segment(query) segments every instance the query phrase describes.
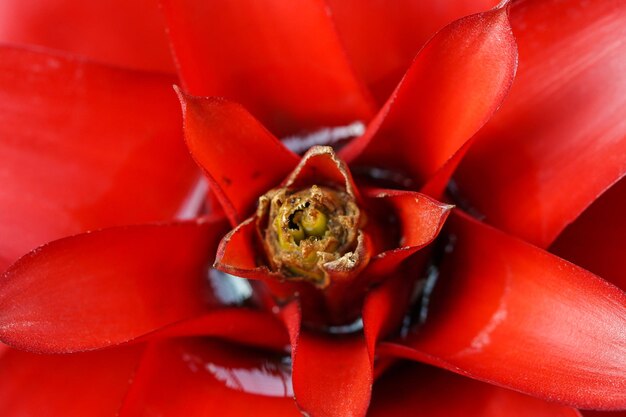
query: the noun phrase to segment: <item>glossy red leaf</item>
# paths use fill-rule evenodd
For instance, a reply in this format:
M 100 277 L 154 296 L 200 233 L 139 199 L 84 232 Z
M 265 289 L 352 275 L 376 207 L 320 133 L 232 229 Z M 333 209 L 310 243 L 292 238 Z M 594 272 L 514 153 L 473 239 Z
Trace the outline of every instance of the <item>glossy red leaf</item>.
M 71 59 L 7 47 L 0 49 L 0 154 L 2 158 L 0 197 L 0 270 L 36 246 L 58 238 L 92 229 L 117 225 L 166 220 L 183 213 L 200 175 L 189 156 L 182 139 L 178 106 L 175 95 L 171 89 L 172 77 L 120 70 Z
M 442 262 L 441 274 L 431 297 L 425 325 L 417 329 L 406 342 L 409 348 L 386 347 L 396 354 L 426 362 L 482 380 L 530 394 L 534 396 L 583 408 L 616 409 L 626 405 L 626 294 L 592 274 L 540 249 L 506 235 L 457 212 L 449 221 L 452 244 Z
M 622 179 L 607 191 L 578 217 L 575 222 L 568 226 L 550 248 L 550 251 L 594 273 L 611 282 L 626 291 L 626 263 L 623 258 L 626 251 L 626 219 L 624 215 L 626 211 L 626 179 Z
M 371 407 L 367 417 L 403 417 L 409 415 L 436 417 L 503 417 L 580 417 L 579 412 L 575 409 L 547 402 L 512 391 L 457 375 L 449 372 L 423 365 L 401 363 L 386 374 L 375 384 Z M 419 413 L 411 414 L 409 410 L 419 410 Z
M 301 317 L 297 303 L 293 302 L 282 309 L 281 313 L 290 334 L 292 349 L 293 385 L 296 401 L 303 412 L 312 417 L 365 416 L 369 405 L 373 379 L 373 366 L 370 361 L 365 341 L 361 335 L 334 335 L 326 333 L 318 333 L 301 328 Z
M 329 0 L 328 3 L 340 37 L 353 64 L 365 81 L 379 102 L 383 103 L 396 86 L 418 52 L 433 34 L 451 22 L 464 16 L 490 9 L 498 4 L 498 0 L 458 0 L 446 1 L 445 6 L 435 1 L 412 0 L 399 2 L 391 2 L 376 0 Z
M 351 416 L 365 416 L 369 404 L 373 380 L 372 373 L 372 367 L 365 342 L 362 337 L 335 337 L 311 333 L 305 331 L 300 333 L 297 343 L 296 351 L 293 355 L 293 381 L 296 400 L 302 409 L 312 417 Z
M 158 8 L 158 0 L 113 0 L 105 2 L 79 2 L 71 0 L 5 0 L 0 3 L 0 41 L 4 43 L 33 44 L 65 51 L 119 66 L 145 70 L 174 72 L 173 60 L 170 54 L 165 28 L 164 20 Z
M 26 416 L 51 417 L 61 416 L 66 417 L 109 417 L 116 416 L 131 385 L 142 349 L 135 347 L 68 355 L 38 355 L 14 350 L 10 350 L 0 358 L 0 414 L 4 417 L 22 417 Z
M 299 158 L 285 147 L 240 105 L 218 98 L 205 98 L 190 96 L 178 90 L 183 111 L 185 139 L 194 158 L 203 169 L 214 187 L 213 189 L 232 223 L 236 224 L 254 211 L 254 205 L 259 197 L 274 186 L 278 185 L 297 164 Z
M 219 309 L 195 318 L 178 322 L 155 331 L 137 340 L 138 341 L 148 341 L 195 336 L 209 336 L 246 345 L 279 351 L 285 351 L 289 343 L 288 335 L 282 322 L 278 320 L 275 316 L 265 312 L 252 310 L 241 307 Z
M 240 102 L 276 134 L 280 135 L 323 127 L 349 124 L 357 120 L 368 120 L 373 114 L 373 106 L 367 92 L 359 83 L 352 71 L 338 39 L 324 2 L 319 0 L 307 0 L 296 3 L 273 0 L 257 1 L 249 0 L 209 2 L 197 0 L 163 0 L 164 10 L 168 21 L 172 43 L 179 67 L 179 72 L 186 90 L 195 95 L 223 96 Z
M 119 417 L 129 417 L 150 414 L 165 417 L 203 417 L 209 415 L 218 415 L 222 417 L 237 417 L 244 416 L 275 417 L 300 416 L 293 397 L 289 367 L 280 356 L 204 339 L 174 340 L 152 346 L 144 357 L 136 377 L 136 381 L 124 404 Z
M 0 339 L 6 343 L 21 349 L 37 352 L 60 353 L 90 350 L 125 342 L 166 325 L 202 314 L 217 303 L 207 287 L 206 269 L 219 238 L 225 229 L 224 221 L 194 221 L 164 225 L 120 227 L 75 236 L 55 241 L 31 252 L 9 268 L 0 281 Z
M 341 155 L 353 166 L 369 166 L 390 169 L 405 175 L 420 185 L 444 164 L 491 116 L 500 105 L 507 93 L 514 76 L 517 62 L 516 46 L 508 21 L 508 6 L 488 12 L 470 16 L 455 22 L 441 31 L 421 50 L 400 84 L 362 137 L 353 141 L 341 151 Z
M 623 157 L 626 151 L 626 85 L 624 58 L 626 51 L 626 6 L 621 0 L 586 2 L 575 0 L 532 0 L 516 2 L 511 6 L 511 24 L 519 46 L 520 66 L 513 87 L 502 109 L 482 131 L 460 168 L 457 177 L 462 195 L 474 209 L 484 214 L 487 222 L 544 248 L 599 195 L 626 172 Z M 545 25 L 555 17 L 559 16 L 558 24 Z

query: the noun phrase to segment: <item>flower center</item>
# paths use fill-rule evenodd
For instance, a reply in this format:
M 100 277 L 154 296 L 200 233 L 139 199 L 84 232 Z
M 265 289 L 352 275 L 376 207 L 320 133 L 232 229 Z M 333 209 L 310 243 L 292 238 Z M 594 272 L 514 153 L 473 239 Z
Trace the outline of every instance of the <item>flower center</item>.
M 356 246 L 360 220 L 360 212 L 352 196 L 344 192 L 321 186 L 314 185 L 309 188 L 295 191 L 285 188 L 272 190 L 262 197 L 269 200 L 269 216 L 264 238 L 265 247 L 271 266 L 286 276 L 301 277 L 323 287 L 328 282 L 328 275 L 324 265 L 337 260 L 354 250 Z

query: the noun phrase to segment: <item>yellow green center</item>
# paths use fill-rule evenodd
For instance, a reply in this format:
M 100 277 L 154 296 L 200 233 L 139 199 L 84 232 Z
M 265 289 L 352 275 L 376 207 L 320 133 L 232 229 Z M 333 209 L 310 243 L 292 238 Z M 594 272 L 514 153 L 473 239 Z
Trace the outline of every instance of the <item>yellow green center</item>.
M 294 191 L 285 188 L 274 190 L 264 196 L 269 203 L 268 227 L 265 233 L 265 245 L 269 260 L 273 267 L 288 276 L 301 277 L 320 285 L 327 277 L 323 264 L 336 260 L 356 247 L 359 224 L 359 210 L 352 196 L 344 192 L 325 187 L 314 185 L 307 189 Z

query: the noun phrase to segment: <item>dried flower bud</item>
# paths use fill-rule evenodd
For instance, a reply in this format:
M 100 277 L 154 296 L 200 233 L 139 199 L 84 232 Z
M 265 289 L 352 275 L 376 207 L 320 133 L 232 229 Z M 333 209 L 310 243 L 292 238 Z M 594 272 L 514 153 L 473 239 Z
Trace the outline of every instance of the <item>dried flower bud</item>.
M 272 190 L 261 198 L 260 210 L 266 211 L 269 203 L 269 213 L 267 227 L 264 233 L 264 245 L 272 268 L 286 276 L 301 277 L 320 287 L 325 287 L 328 283 L 328 274 L 324 267 L 327 263 L 336 261 L 345 256 L 351 256 L 357 245 L 357 239 L 361 220 L 360 211 L 353 197 L 347 193 L 329 188 L 314 185 L 307 189 L 297 190 L 282 188 Z

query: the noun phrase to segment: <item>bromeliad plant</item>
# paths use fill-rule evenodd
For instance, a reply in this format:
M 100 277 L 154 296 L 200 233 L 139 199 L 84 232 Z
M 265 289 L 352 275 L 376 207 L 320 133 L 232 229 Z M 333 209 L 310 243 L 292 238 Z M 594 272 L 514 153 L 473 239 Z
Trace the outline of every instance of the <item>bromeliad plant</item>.
M 0 265 L 7 270 L 0 281 L 0 340 L 7 344 L 0 357 L 0 411 L 2 415 L 98 416 L 307 415 L 314 416 L 441 415 L 580 416 L 575 408 L 617 410 L 626 408 L 626 297 L 622 289 L 626 268 L 620 255 L 624 247 L 624 181 L 626 145 L 624 57 L 626 53 L 626 7 L 618 1 L 520 0 L 456 20 L 425 42 L 439 25 L 494 5 L 487 2 L 454 2 L 444 13 L 432 5 L 409 2 L 400 10 L 373 1 L 162 1 L 179 77 L 111 67 L 76 58 L 8 46 L 0 47 L 0 146 L 2 165 Z M 87 52 L 145 69 L 169 69 L 156 47 L 135 55 L 122 53 L 134 39 L 132 33 L 112 50 L 120 52 L 112 59 L 96 46 Z M 123 2 L 115 15 L 134 10 L 140 2 Z M 189 158 L 189 151 L 206 176 L 209 189 Z M 403 358 L 426 364 L 395 366 Z M 149 12 L 139 24 L 154 27 Z M 562 258 L 580 263 L 603 278 Z

